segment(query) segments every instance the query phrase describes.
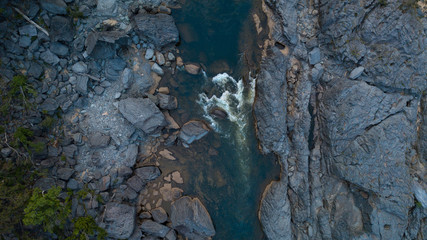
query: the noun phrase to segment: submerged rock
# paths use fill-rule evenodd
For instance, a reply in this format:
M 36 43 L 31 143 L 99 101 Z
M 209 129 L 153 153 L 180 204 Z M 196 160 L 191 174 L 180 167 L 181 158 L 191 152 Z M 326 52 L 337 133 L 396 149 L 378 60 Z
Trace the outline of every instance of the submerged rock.
M 202 238 L 211 237 L 215 235 L 215 230 L 210 216 L 208 212 L 204 206 L 198 198 L 192 198 L 185 196 L 173 202 L 171 206 L 171 217 L 172 227 L 176 230 L 181 234 L 191 239 L 197 239 Z
M 146 40 L 150 43 L 154 44 L 157 48 L 161 48 L 178 43 L 179 39 L 179 33 L 172 16 L 165 14 L 160 13 L 156 14 L 140 13 L 134 17 L 134 21 L 135 29 L 141 38 Z
M 159 130 L 168 124 L 167 123 L 162 113 L 152 101 L 146 98 L 128 98 L 120 101 L 118 107 L 121 114 L 132 124 L 143 131 L 147 134 L 151 134 Z
M 204 122 L 196 120 L 193 120 L 188 122 L 183 125 L 179 134 L 179 136 L 180 140 L 184 143 L 188 145 L 195 141 L 200 139 L 209 133 L 209 129 Z

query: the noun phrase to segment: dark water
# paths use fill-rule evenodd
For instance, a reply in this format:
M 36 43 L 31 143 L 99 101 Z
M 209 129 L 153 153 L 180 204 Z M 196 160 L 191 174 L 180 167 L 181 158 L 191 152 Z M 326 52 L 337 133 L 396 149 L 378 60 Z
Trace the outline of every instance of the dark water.
M 179 169 L 184 179 L 183 187 L 185 194 L 200 198 L 210 213 L 217 232 L 214 239 L 260 239 L 264 238 L 257 216 L 259 201 L 265 186 L 272 180 L 278 177 L 278 166 L 269 158 L 261 155 L 257 148 L 257 143 L 254 131 L 251 103 L 247 103 L 238 109 L 230 110 L 240 117 L 240 121 L 220 120 L 216 121 L 217 131 L 211 131 L 208 136 L 192 144 L 188 149 L 178 146 L 168 148 L 178 160 L 173 162 L 160 163 L 174 169 Z M 170 113 L 180 125 L 191 119 L 198 119 L 208 121 L 199 102 L 201 93 L 205 92 L 209 97 L 213 94 L 220 96 L 224 90 L 211 83 L 212 79 L 216 74 L 226 72 L 237 81 L 241 78 L 243 66 L 242 55 L 242 44 L 252 41 L 245 41 L 242 36 L 256 37 L 255 27 L 250 25 L 254 6 L 253 0 L 186 0 L 182 5 L 182 9 L 174 9 L 173 14 L 181 35 L 181 42 L 179 46 L 180 55 L 187 62 L 202 63 L 206 68 L 207 76 L 193 76 L 181 71 L 163 85 L 169 86 L 172 95 L 177 96 L 179 100 L 179 109 Z M 246 99 L 250 99 L 250 83 L 246 80 L 244 95 Z

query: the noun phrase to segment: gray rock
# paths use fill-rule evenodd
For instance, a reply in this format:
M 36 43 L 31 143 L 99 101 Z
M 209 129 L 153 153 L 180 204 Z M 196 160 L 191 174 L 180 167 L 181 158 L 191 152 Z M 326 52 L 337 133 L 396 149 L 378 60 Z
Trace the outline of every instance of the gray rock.
M 144 183 L 138 176 L 133 176 L 127 180 L 127 185 L 137 192 L 138 193 L 142 190 L 145 184 Z
M 115 49 L 115 45 L 112 43 L 101 41 L 97 41 L 94 46 L 93 50 L 89 53 L 91 57 L 92 57 L 95 59 L 109 59 L 115 56 L 116 52 Z
M 321 52 L 319 48 L 316 48 L 312 50 L 309 54 L 309 63 L 312 65 L 314 65 L 320 62 L 321 60 Z
M 179 134 L 179 136 L 180 140 L 184 142 L 186 144 L 190 144 L 194 141 L 201 139 L 203 137 L 208 134 L 209 130 L 209 128 L 201 121 L 193 120 L 188 122 L 183 125 Z
M 86 76 L 79 76 L 81 75 L 77 76 L 77 80 L 75 88 L 77 92 L 78 92 L 83 95 L 87 95 L 88 85 L 89 78 Z
M 54 14 L 58 14 L 63 15 L 67 14 L 67 9 L 66 11 L 67 6 L 65 2 L 62 0 L 40 0 L 40 4 L 42 8 Z
M 122 72 L 121 77 L 120 75 L 120 80 L 125 90 L 128 89 L 133 82 L 134 80 L 134 75 L 132 70 L 128 68 L 125 68 Z
M 29 25 L 25 25 L 19 28 L 19 34 L 21 35 L 25 35 L 30 37 L 37 36 L 37 30 L 35 26 L 31 24 L 27 24 Z
M 424 209 L 426 209 L 427 207 L 427 193 L 425 185 L 424 188 L 420 183 L 416 182 L 414 182 L 413 185 L 413 189 L 416 199 L 420 202 Z
M 132 167 L 135 165 L 137 156 L 138 154 L 138 146 L 135 144 L 130 144 L 126 149 L 126 150 L 121 153 L 120 156 L 121 159 L 120 159 L 123 165 L 128 167 Z
M 115 81 L 120 79 L 121 72 L 126 66 L 126 62 L 124 61 L 120 58 L 117 58 L 113 59 L 109 59 L 106 61 L 105 68 L 105 75 L 108 80 L 110 80 Z
M 71 67 L 72 71 L 76 72 L 77 73 L 87 73 L 88 69 L 88 68 L 87 64 L 81 61 L 80 61 L 76 63 Z
M 74 179 L 70 179 L 67 184 L 67 188 L 72 189 L 70 190 L 75 190 L 79 189 L 79 185 L 77 181 Z
M 156 63 L 154 63 L 151 68 L 151 70 L 161 76 L 164 75 L 164 72 L 162 68 Z
M 69 158 L 73 158 L 75 155 L 78 149 L 76 145 L 72 144 L 73 145 L 64 146 L 63 148 L 63 152 L 65 156 Z
M 28 36 L 21 36 L 19 40 L 19 46 L 25 48 L 29 47 L 31 44 L 31 38 Z
M 349 78 L 354 80 L 355 79 L 356 79 L 363 73 L 364 69 L 365 68 L 361 66 L 359 67 L 358 67 L 352 70 L 349 76 Z
M 57 177 L 63 180 L 67 181 L 72 176 L 75 171 L 74 169 L 70 168 L 62 168 L 58 169 L 57 173 Z
M 150 60 L 154 55 L 154 50 L 152 49 L 147 49 L 145 55 L 145 59 Z
M 156 59 L 157 63 L 161 66 L 165 64 L 165 60 L 164 56 L 161 52 L 157 52 L 156 55 Z
M 140 227 L 143 232 L 153 236 L 164 238 L 166 235 L 170 230 L 170 228 L 166 226 L 160 224 L 151 220 L 144 220 L 140 226 Z
M 126 166 L 123 166 L 119 168 L 118 171 L 118 177 L 128 178 L 133 172 L 131 168 Z
M 132 124 L 136 127 L 142 130 L 147 134 L 151 134 L 159 130 L 168 124 L 167 123 L 163 115 L 153 102 L 148 99 L 144 99 L 128 98 L 119 102 L 119 110 L 122 115 Z
M 1 151 L 1 155 L 5 158 L 9 157 L 12 153 L 14 151 L 10 148 L 2 148 Z
M 40 58 L 46 63 L 51 65 L 55 65 L 59 63 L 59 58 L 49 50 L 46 50 L 46 51 L 40 54 Z
M 50 46 L 50 51 L 59 56 L 63 57 L 68 55 L 68 51 L 69 51 L 68 47 L 63 44 L 62 44 L 58 42 L 52 42 Z
M 145 166 L 147 167 L 143 167 L 135 169 L 135 174 L 144 182 L 148 182 L 154 180 L 161 175 L 161 172 L 159 168 L 155 166 Z
M 102 191 L 107 191 L 110 187 L 111 182 L 111 178 L 109 175 L 102 177 L 99 181 L 98 187 L 99 185 L 99 191 L 104 192 Z
M 175 59 L 175 57 L 173 53 L 171 52 L 169 52 L 168 55 L 168 60 L 170 61 L 174 61 Z
M 94 92 L 98 95 L 102 95 L 102 93 L 103 93 L 105 89 L 104 88 L 100 86 L 96 86 L 94 89 Z
M 29 76 L 31 76 L 35 78 L 38 78 L 42 75 L 43 71 L 43 67 L 39 64 L 36 62 L 32 62 L 30 66 L 30 67 L 27 72 Z
M 104 16 L 114 16 L 117 10 L 116 9 L 117 7 L 116 0 L 105 0 L 101 1 L 98 1 L 97 8 L 97 12 Z
M 151 75 L 151 69 L 150 64 L 146 63 L 140 67 L 140 68 L 138 73 L 133 73 L 134 77 L 134 81 L 131 87 L 130 92 L 132 95 L 139 96 L 143 95 L 150 90 L 154 82 L 154 81 Z
M 52 178 L 39 178 L 34 185 L 34 188 L 38 188 L 43 191 L 46 191 L 55 186 L 55 180 Z
M 59 106 L 58 102 L 54 99 L 52 98 L 48 98 L 39 106 L 40 110 L 44 111 L 51 112 L 55 111 Z
M 159 207 L 152 210 L 150 212 L 155 222 L 159 223 L 163 223 L 166 222 L 168 217 L 166 212 L 163 208 Z
M 161 109 L 172 110 L 176 109 L 178 106 L 177 100 L 176 97 L 160 93 L 156 95 L 159 101 L 159 106 Z
M 134 207 L 128 205 L 111 202 L 106 204 L 106 208 L 104 218 L 104 222 L 107 226 L 105 228 L 107 232 L 109 237 L 121 239 L 125 239 L 130 237 L 134 231 L 135 223 L 135 216 L 136 212 Z
M 51 19 L 51 20 L 49 33 L 52 40 L 53 41 L 62 41 L 69 42 L 73 41 L 74 37 L 74 30 L 73 25 L 70 19 L 60 16 L 56 16 Z
M 103 134 L 99 132 L 95 132 L 95 133 L 90 134 L 88 138 L 90 146 L 94 148 L 100 148 L 108 146 L 109 143 L 111 138 L 110 136 Z
M 169 231 L 169 232 L 165 237 L 166 240 L 176 240 L 177 238 L 176 233 L 173 229 Z
M 171 45 L 175 45 L 179 40 L 179 33 L 172 16 L 165 14 L 155 14 L 155 15 L 144 13 L 140 13 L 135 16 L 133 20 L 135 27 L 135 31 L 139 34 L 140 38 L 144 39 L 155 46 L 157 48 L 162 48 Z
M 193 239 L 211 237 L 215 235 L 215 230 L 211 219 L 209 214 L 204 206 L 198 198 L 192 198 L 185 196 L 173 202 L 171 206 L 171 217 L 172 227 L 176 230 L 181 234 L 188 238 Z

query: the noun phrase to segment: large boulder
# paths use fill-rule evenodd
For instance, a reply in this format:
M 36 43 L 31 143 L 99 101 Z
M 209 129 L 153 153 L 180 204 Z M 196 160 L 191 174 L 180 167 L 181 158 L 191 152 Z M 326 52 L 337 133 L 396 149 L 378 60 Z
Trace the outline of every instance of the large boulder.
M 155 15 L 151 14 L 144 13 L 140 13 L 134 17 L 134 21 L 135 29 L 141 38 L 153 44 L 158 48 L 160 48 L 178 43 L 179 39 L 179 33 L 172 16 L 165 14 L 160 13 Z
M 136 212 L 134 207 L 128 205 L 111 202 L 107 203 L 104 218 L 104 222 L 106 225 L 106 230 L 110 238 L 123 239 L 129 238 L 132 234 L 135 226 L 135 216 Z
M 120 101 L 118 106 L 121 113 L 126 119 L 136 127 L 142 130 L 147 134 L 151 134 L 162 128 L 167 125 L 167 123 L 164 116 L 154 103 L 150 100 L 146 98 L 128 98 Z
M 148 235 L 164 238 L 166 235 L 170 230 L 170 228 L 161 224 L 158 223 L 151 220 L 145 220 L 141 225 L 141 230 L 145 233 L 150 234 Z
M 51 19 L 50 30 L 49 32 L 51 37 L 52 41 L 62 41 L 69 42 L 73 41 L 74 37 L 74 30 L 73 25 L 70 19 L 60 16 L 56 16 Z
M 191 120 L 183 125 L 179 134 L 179 137 L 183 143 L 188 145 L 195 141 L 200 139 L 209 133 L 209 129 L 206 125 L 206 124 L 201 121 L 193 120 Z
M 155 166 L 146 166 L 144 167 L 143 167 L 135 169 L 135 173 L 142 181 L 146 182 L 154 180 L 161 175 L 161 172 L 159 168 Z
M 188 196 L 184 196 L 177 200 L 172 203 L 171 208 L 171 217 L 172 227 L 176 230 L 181 234 L 191 239 L 200 239 L 208 237 L 211 237 L 215 235 L 215 230 L 212 221 L 208 212 L 204 206 L 197 197 L 192 199 Z

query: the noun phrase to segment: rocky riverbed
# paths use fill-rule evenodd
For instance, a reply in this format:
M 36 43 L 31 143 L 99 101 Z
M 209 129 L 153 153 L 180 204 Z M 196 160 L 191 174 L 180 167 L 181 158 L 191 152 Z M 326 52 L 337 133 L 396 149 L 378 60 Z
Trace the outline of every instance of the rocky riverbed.
M 195 76 L 211 71 L 217 73 L 230 70 L 225 62 L 217 62 L 206 69 L 202 64 L 184 61 L 176 45 L 181 41 L 194 42 L 188 26 L 177 27 L 171 13 L 181 4 L 173 0 L 86 0 L 41 0 L 37 1 L 0 1 L 0 70 L 2 89 L 8 89 L 16 83 L 15 76 L 24 76 L 27 81 L 16 90 L 24 105 L 20 107 L 4 93 L 1 104 L 8 107 L 2 114 L 1 161 L 12 162 L 31 154 L 33 167 L 46 173 L 34 182 L 34 186 L 45 191 L 54 186 L 61 187 L 63 200 L 68 192 L 74 193 L 71 200 L 71 217 L 92 216 L 100 227 L 105 229 L 110 239 L 210 239 L 216 235 L 215 225 L 201 198 L 187 195 L 182 186 L 189 176 L 173 162 L 181 159 L 182 149 L 186 149 L 188 155 L 201 156 L 187 149 L 205 138 L 213 130 L 209 123 L 198 119 L 174 119 L 180 101 L 166 85 L 176 85 L 172 77 L 180 70 Z M 257 68 L 255 100 L 253 110 L 259 147 L 264 154 L 271 153 L 280 164 L 280 180 L 271 182 L 264 191 L 258 214 L 266 238 L 274 240 L 291 239 L 423 239 L 427 237 L 426 129 L 426 7 L 424 2 L 404 0 L 370 1 L 326 1 L 264 0 L 261 11 L 253 14 L 253 26 L 260 35 L 252 37 L 262 50 L 262 64 L 246 58 L 249 68 Z M 23 153 L 24 140 L 18 147 L 10 145 L 17 131 L 23 128 L 31 130 L 31 140 L 42 142 L 44 146 L 36 152 Z M 229 118 L 224 109 L 216 108 L 209 113 L 217 118 Z M 202 149 L 212 156 L 218 155 L 215 143 Z M 0 231 L 4 239 L 18 239 L 14 233 Z M 42 239 L 56 239 L 55 234 L 41 233 Z M 216 185 L 226 185 L 218 171 Z M 45 124 L 47 119 L 56 119 L 57 123 Z

